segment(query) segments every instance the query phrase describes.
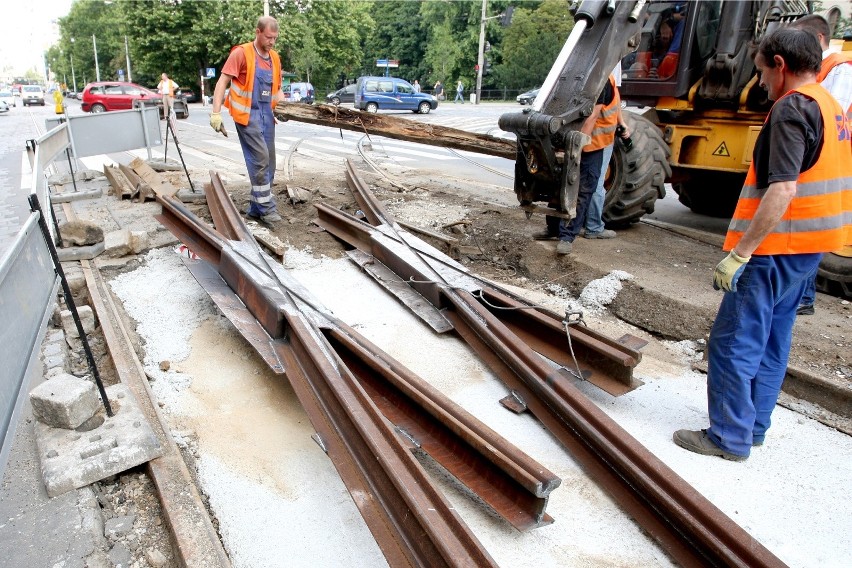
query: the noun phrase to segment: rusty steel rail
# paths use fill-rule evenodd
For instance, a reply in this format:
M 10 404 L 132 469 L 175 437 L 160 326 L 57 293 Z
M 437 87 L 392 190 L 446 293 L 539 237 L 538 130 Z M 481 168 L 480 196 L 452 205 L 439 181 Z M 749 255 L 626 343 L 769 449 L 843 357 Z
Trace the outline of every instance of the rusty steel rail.
M 181 203 L 168 196 L 157 197 L 164 209 L 158 219 L 203 259 L 184 261 L 221 309 L 277 373 L 285 373 L 316 430 L 318 442 L 331 459 L 391 566 L 492 566 L 495 562 L 428 479 L 416 457 L 428 455 L 520 531 L 554 522 L 544 511 L 549 493 L 559 485 L 559 479 L 325 310 L 284 268 L 262 252 L 251 236 L 215 172 L 211 172 L 212 187 L 206 192 L 216 231 L 206 226 Z
M 358 182 L 349 185 L 370 224 L 322 204 L 317 205 L 320 226 L 372 257 L 372 263 L 382 263 L 436 307 L 511 391 L 515 410 L 530 410 L 603 487 L 678 562 L 686 566 L 784 567 L 780 560 L 624 430 L 577 389 L 568 377 L 538 355 L 539 345 L 525 343 L 531 336 L 546 344 L 557 338 L 556 330 L 544 310 L 532 309 L 506 292 L 468 274 L 466 269 L 415 237 L 399 229 L 380 203 Z M 601 339 L 598 352 L 589 341 L 588 350 L 596 353 L 592 359 L 611 358 L 608 362 L 584 360 L 576 353 L 582 376 L 614 367 L 635 365 L 634 358 L 616 353 L 611 343 Z M 566 340 L 549 345 L 548 355 L 567 348 Z M 347 177 L 357 177 L 352 167 Z

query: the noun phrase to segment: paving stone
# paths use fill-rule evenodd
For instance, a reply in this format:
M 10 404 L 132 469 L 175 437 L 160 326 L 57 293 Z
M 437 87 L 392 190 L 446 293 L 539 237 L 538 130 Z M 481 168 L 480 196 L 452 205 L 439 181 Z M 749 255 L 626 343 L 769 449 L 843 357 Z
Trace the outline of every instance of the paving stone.
M 129 229 L 121 229 L 106 234 L 104 242 L 105 249 L 104 254 L 108 257 L 119 257 L 127 255 L 132 252 L 131 239 L 131 233 Z
M 95 331 L 96 322 L 94 314 L 90 306 L 83 305 L 77 307 L 78 315 L 81 321 L 84 332 L 88 335 Z M 63 310 L 61 313 L 62 326 L 67 337 L 75 338 L 79 338 L 78 331 L 70 310 Z
M 128 534 L 132 531 L 134 523 L 136 519 L 136 515 L 127 515 L 108 519 L 104 522 L 104 536 L 113 540 L 117 538 Z
M 33 413 L 37 420 L 46 425 L 55 428 L 74 429 L 93 416 L 100 405 L 94 384 L 67 374 L 63 374 L 41 383 L 30 392 L 30 400 L 32 404 Z
M 61 354 L 45 358 L 44 360 L 45 368 L 50 369 L 62 369 L 64 373 L 64 371 L 67 360 L 66 353 L 61 353 Z
M 129 568 L 132 559 L 131 554 L 127 547 L 121 543 L 116 543 L 108 553 L 109 558 L 115 568 Z

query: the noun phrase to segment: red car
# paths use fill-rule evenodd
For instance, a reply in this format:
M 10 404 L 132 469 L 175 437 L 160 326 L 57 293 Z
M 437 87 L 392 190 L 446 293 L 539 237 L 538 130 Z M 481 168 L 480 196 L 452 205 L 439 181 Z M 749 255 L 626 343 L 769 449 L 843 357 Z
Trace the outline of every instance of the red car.
M 88 83 L 85 88 L 82 97 L 82 109 L 87 112 L 100 113 L 100 112 L 132 109 L 135 100 L 160 100 L 161 96 L 157 93 L 134 83 L 113 81 Z
M 162 106 L 161 95 L 156 92 L 134 83 L 116 81 L 93 82 L 86 85 L 82 95 L 82 109 L 86 112 L 99 113 L 108 111 L 125 110 L 132 109 L 137 101 L 152 101 L 159 106 L 162 116 Z M 174 107 L 175 112 L 178 118 L 188 118 L 188 107 L 183 97 L 176 97 Z

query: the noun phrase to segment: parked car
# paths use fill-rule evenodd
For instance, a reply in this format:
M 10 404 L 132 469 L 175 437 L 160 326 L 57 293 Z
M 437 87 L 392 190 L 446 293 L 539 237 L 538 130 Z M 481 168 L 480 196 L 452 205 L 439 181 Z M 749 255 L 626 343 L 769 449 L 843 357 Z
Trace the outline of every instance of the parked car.
M 17 105 L 17 101 L 13 93 L 9 90 L 0 90 L 0 101 L 5 102 L 9 107 L 13 107 Z
M 195 90 L 187 88 L 180 88 L 176 94 L 180 96 L 184 97 L 187 103 L 194 103 L 199 101 L 198 95 Z
M 380 109 L 385 110 L 410 110 L 416 113 L 426 114 L 438 107 L 438 101 L 433 95 L 420 92 L 415 92 L 413 86 L 405 80 L 392 77 L 365 76 L 357 78 L 354 105 L 356 109 L 374 113 Z
M 516 97 L 517 102 L 523 105 L 531 105 L 534 103 L 535 99 L 539 92 L 539 88 L 536 88 L 521 94 Z
M 282 90 L 284 96 L 284 100 L 290 102 L 303 102 L 307 104 L 313 104 L 315 93 L 313 85 L 307 82 L 296 82 L 286 86 Z
M 8 103 L 4 100 L 0 100 L 0 114 L 5 113 L 10 111 L 10 107 Z
M 21 92 L 22 102 L 24 106 L 27 106 L 36 104 L 41 106 L 45 106 L 45 97 L 43 88 L 39 85 L 23 85 L 21 88 Z
M 344 103 L 354 103 L 354 99 L 356 87 L 356 83 L 344 86 L 344 87 L 326 95 L 326 101 L 332 104 L 337 105 Z
M 128 110 L 140 105 L 155 104 L 159 107 L 162 116 L 162 98 L 160 94 L 134 83 L 115 81 L 89 83 L 84 89 L 82 97 L 82 111 L 96 113 L 120 110 Z M 175 96 L 174 108 L 177 118 L 188 118 L 188 107 L 184 98 Z

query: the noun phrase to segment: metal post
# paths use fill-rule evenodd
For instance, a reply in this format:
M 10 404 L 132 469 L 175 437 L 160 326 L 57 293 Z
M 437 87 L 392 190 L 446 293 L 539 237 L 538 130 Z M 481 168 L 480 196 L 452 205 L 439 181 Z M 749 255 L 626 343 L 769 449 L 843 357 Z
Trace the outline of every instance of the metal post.
M 476 78 L 475 99 L 475 104 L 479 105 L 481 97 L 481 90 L 484 62 L 484 56 L 485 34 L 486 24 L 487 0 L 482 0 L 481 23 L 478 50 L 478 61 Z
M 76 80 L 73 61 L 73 53 L 71 53 L 70 56 L 72 73 L 73 89 L 75 93 L 77 92 L 76 81 Z
M 100 77 L 98 59 L 96 45 L 96 39 L 95 34 L 92 35 L 93 43 L 93 47 L 96 69 L 96 79 L 99 83 L 101 81 Z
M 110 418 L 114 415 L 101 379 L 74 301 L 63 270 L 60 263 L 46 223 L 44 213 L 41 208 L 38 198 L 35 194 L 29 194 L 30 210 L 39 212 L 39 225 L 44 239 L 51 255 L 55 271 L 59 275 L 67 307 L 71 312 L 88 361 L 89 367 L 99 391 L 107 414 Z
M 126 34 L 124 38 L 126 58 L 127 73 L 127 77 L 128 82 L 132 82 L 131 67 L 129 55 L 128 42 Z

